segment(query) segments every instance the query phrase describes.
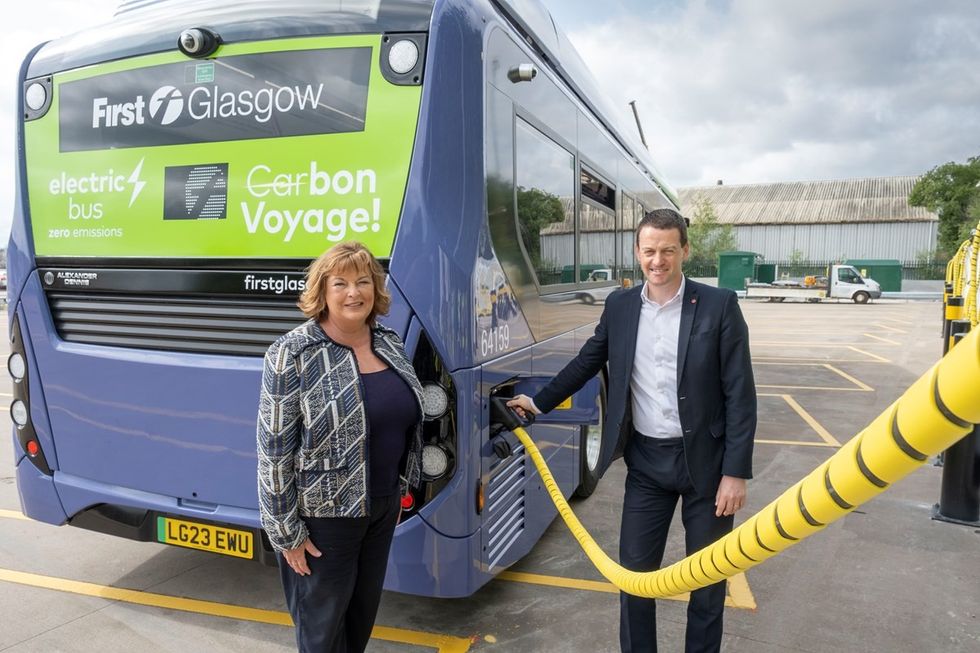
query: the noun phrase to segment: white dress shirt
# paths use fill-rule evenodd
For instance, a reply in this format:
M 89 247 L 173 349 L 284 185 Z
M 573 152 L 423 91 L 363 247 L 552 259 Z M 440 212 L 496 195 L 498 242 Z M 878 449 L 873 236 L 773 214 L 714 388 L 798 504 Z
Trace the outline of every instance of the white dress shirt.
M 633 425 L 636 431 L 647 436 L 657 438 L 682 438 L 682 429 L 679 416 L 677 389 L 678 372 L 677 367 L 679 330 L 686 279 L 682 276 L 682 281 L 677 293 L 662 306 L 648 297 L 646 283 L 641 293 L 641 309 L 636 340 L 636 347 L 630 385 L 632 393 Z

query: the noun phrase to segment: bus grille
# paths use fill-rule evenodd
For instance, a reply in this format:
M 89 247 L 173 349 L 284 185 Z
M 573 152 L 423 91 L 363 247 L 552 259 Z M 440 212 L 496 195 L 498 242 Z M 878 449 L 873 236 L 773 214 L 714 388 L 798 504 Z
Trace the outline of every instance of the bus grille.
M 119 347 L 195 353 L 252 356 L 262 356 L 272 341 L 306 320 L 295 304 L 295 298 L 235 298 L 223 299 L 186 296 L 136 295 L 113 293 L 49 292 L 47 298 L 59 336 L 66 341 Z
M 498 463 L 492 474 L 487 493 L 488 534 L 487 539 L 487 560 L 491 568 L 495 566 L 524 531 L 525 523 L 525 506 L 526 458 L 523 446 L 518 446 L 511 457 Z

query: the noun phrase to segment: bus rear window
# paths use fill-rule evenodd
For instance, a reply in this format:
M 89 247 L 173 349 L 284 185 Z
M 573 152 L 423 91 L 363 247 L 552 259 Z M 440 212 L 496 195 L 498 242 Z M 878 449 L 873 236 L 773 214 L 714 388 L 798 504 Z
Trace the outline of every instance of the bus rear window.
M 179 62 L 112 73 L 64 83 L 59 88 L 60 151 L 65 152 L 228 141 L 364 131 L 372 48 L 352 47 L 240 55 L 205 61 Z

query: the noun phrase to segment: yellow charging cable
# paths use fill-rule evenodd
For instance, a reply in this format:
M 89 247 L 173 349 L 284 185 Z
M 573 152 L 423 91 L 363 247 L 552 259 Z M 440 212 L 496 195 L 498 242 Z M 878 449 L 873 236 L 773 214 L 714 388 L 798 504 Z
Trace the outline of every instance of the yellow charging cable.
M 622 591 L 641 597 L 662 598 L 698 589 L 741 573 L 825 527 L 877 495 L 967 434 L 980 419 L 980 329 L 974 329 L 884 412 L 821 465 L 740 526 L 711 545 L 666 568 L 649 573 L 626 570 L 606 555 L 574 515 L 534 442 L 511 413 L 503 425 L 513 431 L 528 452 L 562 518 L 600 573 Z

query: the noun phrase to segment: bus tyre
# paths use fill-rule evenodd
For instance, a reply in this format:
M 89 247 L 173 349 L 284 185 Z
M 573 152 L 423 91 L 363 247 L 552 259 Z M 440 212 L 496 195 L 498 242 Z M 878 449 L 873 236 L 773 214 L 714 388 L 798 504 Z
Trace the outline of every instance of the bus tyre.
M 865 304 L 869 302 L 870 296 L 869 294 L 863 291 L 859 291 L 853 295 L 853 301 L 857 304 Z
M 586 498 L 593 493 L 597 486 L 599 479 L 599 473 L 598 469 L 602 442 L 602 431 L 606 407 L 606 384 L 604 378 L 599 376 L 599 391 L 596 398 L 598 409 L 598 425 L 585 424 L 580 426 L 580 483 L 574 493 L 575 497 Z

